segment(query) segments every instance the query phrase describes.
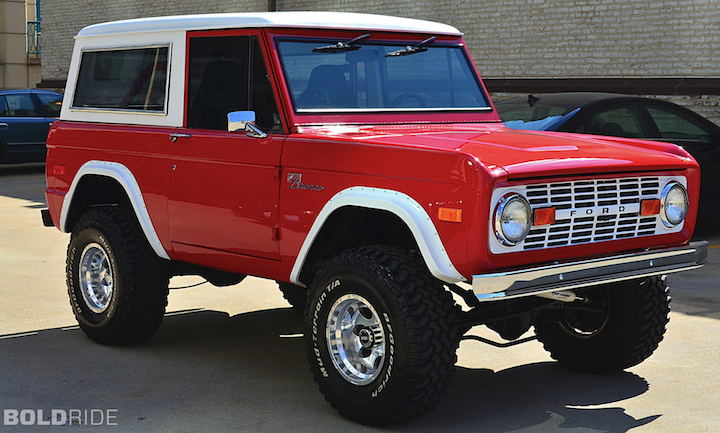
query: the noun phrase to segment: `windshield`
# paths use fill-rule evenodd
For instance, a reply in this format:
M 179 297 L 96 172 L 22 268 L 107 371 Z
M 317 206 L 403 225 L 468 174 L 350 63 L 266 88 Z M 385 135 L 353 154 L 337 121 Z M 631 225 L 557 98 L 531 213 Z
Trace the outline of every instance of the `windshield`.
M 495 106 L 498 113 L 505 126 L 512 129 L 535 130 L 552 130 L 553 124 L 568 114 L 576 110 L 577 105 L 570 105 L 559 103 L 551 103 L 544 101 L 544 98 L 531 99 L 523 98 L 512 98 L 512 99 L 496 102 Z
M 408 51 L 406 45 L 394 44 L 367 44 L 364 40 L 362 46 L 355 45 L 351 51 L 328 49 L 327 42 L 280 41 L 278 45 L 286 80 L 297 112 L 431 111 L 446 110 L 481 111 L 490 110 L 490 105 L 461 46 L 429 46 Z M 402 56 L 396 53 L 402 50 Z

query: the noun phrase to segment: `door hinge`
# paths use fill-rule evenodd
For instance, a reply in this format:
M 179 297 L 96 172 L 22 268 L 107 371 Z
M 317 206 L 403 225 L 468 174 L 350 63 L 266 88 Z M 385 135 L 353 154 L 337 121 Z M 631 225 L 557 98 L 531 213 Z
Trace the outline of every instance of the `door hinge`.
M 275 180 L 279 180 L 281 179 L 282 171 L 282 167 L 280 166 L 276 166 L 275 169 Z
M 272 240 L 275 241 L 280 241 L 281 239 L 281 229 L 278 227 L 274 227 L 276 228 L 272 228 Z

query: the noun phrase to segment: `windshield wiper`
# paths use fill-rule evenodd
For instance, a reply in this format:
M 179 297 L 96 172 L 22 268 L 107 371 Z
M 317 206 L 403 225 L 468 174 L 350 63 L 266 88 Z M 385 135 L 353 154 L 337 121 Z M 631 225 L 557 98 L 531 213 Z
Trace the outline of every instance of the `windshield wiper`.
M 349 41 L 345 42 L 340 41 L 333 45 L 322 46 L 314 48 L 312 51 L 315 52 L 329 52 L 334 53 L 351 51 L 358 50 L 361 48 L 359 45 L 354 45 L 360 41 L 369 38 L 372 34 L 368 33 L 355 38 Z
M 435 35 L 429 38 L 414 46 L 406 46 L 405 48 L 395 51 L 387 53 L 385 57 L 400 56 L 404 56 L 421 52 L 427 51 L 427 48 L 423 48 L 426 46 L 434 42 L 437 38 Z

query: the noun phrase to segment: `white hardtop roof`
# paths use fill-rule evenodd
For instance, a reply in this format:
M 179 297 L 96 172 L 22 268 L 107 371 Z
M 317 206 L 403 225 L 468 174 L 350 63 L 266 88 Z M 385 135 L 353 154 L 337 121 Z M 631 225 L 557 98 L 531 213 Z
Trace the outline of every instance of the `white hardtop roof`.
M 415 19 L 368 14 L 335 12 L 264 12 L 262 13 L 237 13 L 169 16 L 137 19 L 109 22 L 88 26 L 79 32 L 76 38 L 136 33 L 174 32 L 179 31 L 242 28 L 256 28 L 279 27 L 332 29 L 350 29 L 384 31 L 397 31 L 430 34 L 463 35 L 457 28 L 445 24 Z

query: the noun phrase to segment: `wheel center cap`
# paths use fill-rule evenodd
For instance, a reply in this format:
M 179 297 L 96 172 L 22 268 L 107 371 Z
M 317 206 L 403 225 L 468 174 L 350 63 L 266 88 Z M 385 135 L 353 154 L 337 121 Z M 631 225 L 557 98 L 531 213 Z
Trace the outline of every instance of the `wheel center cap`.
M 370 348 L 372 347 L 374 343 L 374 339 L 373 334 L 368 328 L 361 329 L 358 335 L 360 342 L 364 348 Z

